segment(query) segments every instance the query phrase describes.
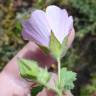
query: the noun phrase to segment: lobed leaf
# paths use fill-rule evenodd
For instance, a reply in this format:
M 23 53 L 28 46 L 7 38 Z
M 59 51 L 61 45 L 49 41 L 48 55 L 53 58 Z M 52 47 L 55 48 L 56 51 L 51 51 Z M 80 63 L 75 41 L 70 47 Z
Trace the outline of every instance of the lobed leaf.
M 62 91 L 66 90 L 70 90 L 74 88 L 74 84 L 73 83 L 76 79 L 76 73 L 71 71 L 69 71 L 65 68 L 62 68 L 60 74 L 60 83 L 57 82 L 57 84 L 58 88 L 64 90 Z

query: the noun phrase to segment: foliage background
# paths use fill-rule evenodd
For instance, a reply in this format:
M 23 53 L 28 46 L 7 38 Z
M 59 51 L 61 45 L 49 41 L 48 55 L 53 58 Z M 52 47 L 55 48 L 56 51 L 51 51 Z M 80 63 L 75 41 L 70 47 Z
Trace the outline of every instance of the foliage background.
M 11 58 L 24 46 L 26 42 L 24 42 L 20 34 L 21 32 L 21 27 L 19 22 L 18 21 L 18 16 L 23 15 L 30 13 L 30 11 L 38 8 L 39 9 L 43 9 L 47 6 L 51 4 L 54 4 L 59 6 L 62 8 L 66 8 L 69 12 L 74 18 L 74 25 L 76 33 L 76 36 L 73 44 L 67 54 L 62 60 L 62 66 L 66 66 L 70 69 L 75 71 L 78 73 L 77 80 L 75 83 L 75 87 L 73 91 L 72 91 L 75 96 L 96 96 L 96 0 L 0 0 L 0 70 L 2 70 L 2 69 Z

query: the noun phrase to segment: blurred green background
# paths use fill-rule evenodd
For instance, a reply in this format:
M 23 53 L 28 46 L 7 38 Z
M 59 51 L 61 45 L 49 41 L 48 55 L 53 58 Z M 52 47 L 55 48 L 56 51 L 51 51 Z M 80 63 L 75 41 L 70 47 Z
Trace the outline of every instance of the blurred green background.
M 70 14 L 74 17 L 74 25 L 76 33 L 76 36 L 73 44 L 69 50 L 67 54 L 62 60 L 62 66 L 65 66 L 72 70 L 77 72 L 78 73 L 77 80 L 75 83 L 75 87 L 72 91 L 74 95 L 75 96 L 96 96 L 96 0 L 0 0 L 0 70 L 2 70 L 2 69 L 11 58 L 25 45 L 25 43 L 22 38 L 21 35 L 21 26 L 18 20 L 22 15 L 26 15 L 30 14 L 31 10 L 37 9 L 43 9 L 47 6 L 52 4 L 57 5 L 62 8 L 66 8 Z

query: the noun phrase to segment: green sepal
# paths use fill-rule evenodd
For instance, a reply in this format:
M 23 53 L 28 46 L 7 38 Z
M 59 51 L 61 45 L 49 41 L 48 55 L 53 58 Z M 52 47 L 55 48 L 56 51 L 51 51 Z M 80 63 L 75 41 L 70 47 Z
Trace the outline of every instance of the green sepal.
M 37 81 L 41 83 L 42 84 L 46 85 L 50 79 L 51 77 L 51 76 L 47 70 L 48 69 L 40 69 L 40 71 L 37 77 Z
M 32 80 L 36 79 L 37 75 L 38 73 L 39 75 L 39 66 L 38 66 L 36 61 L 23 59 L 20 59 L 18 62 L 20 69 L 20 73 L 23 78 L 31 79 Z
M 49 82 L 47 81 L 49 81 L 51 77 L 47 69 L 48 68 L 44 69 L 38 66 L 37 62 L 32 60 L 21 59 L 18 61 L 20 69 L 20 73 L 22 77 L 30 80 L 35 81 L 40 84 L 45 85 L 47 85 L 45 84 Z
M 42 91 L 44 86 L 40 85 L 42 86 L 39 86 L 32 88 L 31 93 L 32 96 L 37 96 L 38 93 Z
M 63 55 L 64 57 L 68 49 L 67 45 L 68 41 L 68 37 L 65 37 L 61 45 L 61 55 L 60 55 L 62 59 Z
M 51 31 L 50 44 L 49 48 L 52 54 L 56 59 L 60 57 L 61 53 L 61 44 L 60 43 L 54 35 L 53 31 L 52 33 Z
M 65 56 L 66 53 L 68 48 L 67 45 L 68 41 L 68 37 L 66 36 L 61 44 L 59 41 L 55 36 L 53 32 L 51 32 L 50 43 L 50 44 L 49 48 L 53 56 L 57 59 L 58 58 L 63 58 L 61 57 Z
M 37 45 L 41 48 L 39 49 L 42 49 L 44 53 L 48 54 L 50 51 L 48 50 L 50 49 L 46 47 L 41 45 Z
M 62 68 L 60 74 L 60 82 L 57 81 L 57 84 L 58 88 L 62 90 L 62 91 L 69 90 L 73 89 L 74 88 L 74 84 L 73 83 L 76 79 L 76 73 L 71 71 L 69 71 L 65 68 Z

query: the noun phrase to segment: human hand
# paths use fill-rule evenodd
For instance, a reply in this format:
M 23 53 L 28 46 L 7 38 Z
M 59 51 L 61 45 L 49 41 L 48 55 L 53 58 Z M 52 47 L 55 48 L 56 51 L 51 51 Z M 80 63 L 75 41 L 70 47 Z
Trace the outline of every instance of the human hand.
M 27 94 L 31 92 L 28 91 L 30 91 L 28 85 L 24 82 L 26 81 L 15 79 L 11 76 L 8 74 L 4 72 L 3 71 L 0 75 L 0 96 L 25 96 L 29 95 Z
M 34 59 L 40 62 L 40 64 L 42 67 L 47 66 L 49 67 L 52 63 L 53 65 L 53 62 L 55 62 L 49 55 L 47 56 L 43 54 L 43 53 L 34 43 L 30 42 L 14 57 L 11 61 L 10 61 L 1 73 L 0 76 L 0 96 L 28 96 L 28 95 L 30 92 L 30 85 L 32 85 L 32 81 L 31 84 L 20 77 L 18 64 L 17 63 L 17 59 L 18 57 L 30 59 Z M 54 96 L 53 93 L 54 92 L 49 92 L 49 91 L 45 89 L 40 93 L 39 92 L 38 96 Z M 74 30 L 69 34 L 68 42 L 68 46 L 69 48 L 74 38 Z M 64 95 L 67 96 L 73 96 L 71 95 Z M 68 94 L 71 92 L 67 92 Z M 54 77 L 55 76 L 51 77 L 54 78 Z M 44 65 L 45 64 L 47 65 Z M 45 95 L 46 94 L 48 95 Z

